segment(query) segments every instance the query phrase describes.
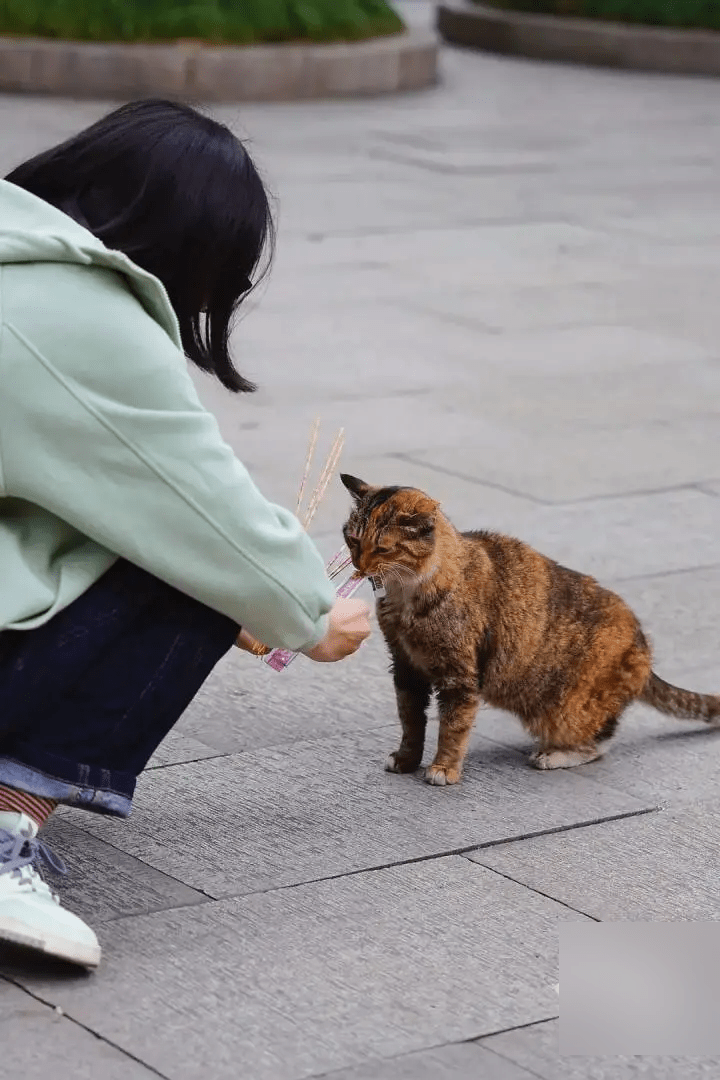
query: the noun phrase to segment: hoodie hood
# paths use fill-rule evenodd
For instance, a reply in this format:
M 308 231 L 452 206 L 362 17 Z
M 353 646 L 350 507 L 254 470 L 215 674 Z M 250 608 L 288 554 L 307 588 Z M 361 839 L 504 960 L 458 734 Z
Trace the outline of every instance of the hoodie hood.
M 88 230 L 61 211 L 44 200 L 5 180 L 0 180 L 0 264 L 29 263 L 67 263 L 100 267 L 118 272 L 126 278 L 131 289 L 151 317 L 162 326 L 177 347 L 182 348 L 178 321 L 165 289 L 159 279 L 143 270 L 123 253 L 109 249 Z
M 7 182 L 0 182 L 0 630 L 28 631 L 44 625 L 90 590 L 120 557 L 208 609 L 207 616 L 195 612 L 196 626 L 206 626 L 206 646 L 198 665 L 229 649 L 240 626 L 268 646 L 299 651 L 323 639 L 335 595 L 320 555 L 294 513 L 267 502 L 222 437 L 216 418 L 200 402 L 182 350 L 177 346 L 178 325 L 162 283 L 44 201 Z M 211 611 L 227 618 L 213 623 Z

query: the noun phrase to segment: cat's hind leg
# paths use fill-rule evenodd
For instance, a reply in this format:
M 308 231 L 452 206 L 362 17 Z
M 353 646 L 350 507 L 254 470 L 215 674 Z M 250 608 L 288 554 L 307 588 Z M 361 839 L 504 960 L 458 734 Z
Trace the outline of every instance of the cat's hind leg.
M 562 700 L 531 725 L 540 740 L 540 745 L 531 757 L 531 763 L 541 769 L 568 768 L 588 763 L 602 757 L 624 711 L 640 694 L 648 679 L 651 668 L 651 652 L 641 628 L 630 611 L 619 601 L 620 606 L 608 623 L 595 633 L 593 644 L 582 667 L 576 672 L 574 686 L 563 694 Z
M 393 672 L 398 712 L 402 728 L 402 737 L 400 747 L 388 756 L 385 766 L 387 771 L 399 773 L 414 772 L 419 768 L 423 755 L 427 718 L 427 711 L 431 695 L 431 682 L 425 674 L 412 665 L 404 653 L 397 649 L 392 649 Z
M 574 743 L 566 728 L 565 738 L 561 740 L 556 731 L 554 737 L 549 733 L 536 749 L 530 754 L 529 763 L 540 770 L 548 770 L 562 768 L 569 768 L 589 763 L 603 756 L 608 742 L 615 733 L 619 720 L 619 714 L 603 718 L 601 723 L 596 723 L 597 728 L 591 736 L 585 726 L 577 733 L 581 741 Z
M 542 770 L 549 770 L 563 768 L 569 768 L 589 763 L 601 757 L 603 752 L 599 746 L 590 744 L 586 746 L 569 749 L 546 749 L 538 748 L 530 756 L 530 763 L 536 768 Z

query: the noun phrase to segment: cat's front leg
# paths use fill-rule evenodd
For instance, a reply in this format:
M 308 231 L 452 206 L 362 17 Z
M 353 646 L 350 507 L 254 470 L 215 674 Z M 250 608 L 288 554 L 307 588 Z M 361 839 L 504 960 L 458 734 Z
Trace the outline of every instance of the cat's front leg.
M 459 783 L 471 732 L 481 699 L 476 685 L 469 684 L 440 689 L 438 694 L 439 716 L 439 735 L 437 752 L 434 760 L 425 773 L 425 780 L 436 787 Z
M 402 773 L 415 772 L 421 764 L 424 747 L 427 713 L 431 692 L 431 683 L 427 676 L 413 665 L 405 654 L 398 649 L 393 649 L 392 654 L 394 683 L 396 694 L 398 713 L 402 728 L 402 737 L 400 747 L 387 758 L 385 767 L 387 771 Z

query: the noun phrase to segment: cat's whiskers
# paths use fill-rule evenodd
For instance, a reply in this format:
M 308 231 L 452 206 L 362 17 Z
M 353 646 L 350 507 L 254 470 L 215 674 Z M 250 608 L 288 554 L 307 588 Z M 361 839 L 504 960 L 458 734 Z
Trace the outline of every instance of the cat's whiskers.
M 399 585 L 404 598 L 404 584 L 400 576 L 397 572 L 393 564 L 387 563 L 379 563 L 377 574 L 381 578 L 383 585 L 387 591 L 390 586 L 390 592 L 394 591 L 391 587 L 396 581 Z
M 416 572 L 410 568 L 402 564 L 392 563 L 382 563 L 380 566 L 380 573 L 383 578 L 387 575 L 391 581 L 396 581 L 400 588 L 401 595 L 403 602 L 408 598 L 409 590 L 410 585 L 415 587 L 420 583 L 420 579 Z M 387 586 L 388 582 L 384 582 Z

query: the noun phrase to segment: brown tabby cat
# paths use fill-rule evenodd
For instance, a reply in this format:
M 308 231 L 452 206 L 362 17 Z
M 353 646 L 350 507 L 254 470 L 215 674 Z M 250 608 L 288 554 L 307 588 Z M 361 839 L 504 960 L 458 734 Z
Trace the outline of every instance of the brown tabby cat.
M 390 650 L 402 736 L 400 747 L 387 760 L 388 771 L 413 772 L 420 766 L 424 746 L 427 710 L 432 692 L 437 694 L 440 720 L 438 750 L 424 777 L 433 785 L 457 784 L 480 700 L 514 713 L 539 741 L 530 761 L 539 769 L 569 768 L 599 758 L 627 706 L 638 699 L 673 717 L 717 723 L 720 719 L 720 697 L 692 693 L 667 684 L 652 671 L 651 650 L 637 618 L 624 601 L 589 577 L 565 568 L 518 540 L 488 532 L 458 533 L 431 497 L 411 487 L 374 487 L 345 473 L 340 478 L 356 502 L 343 531 L 357 571 L 382 578 L 387 594 L 377 604 L 379 624 Z

